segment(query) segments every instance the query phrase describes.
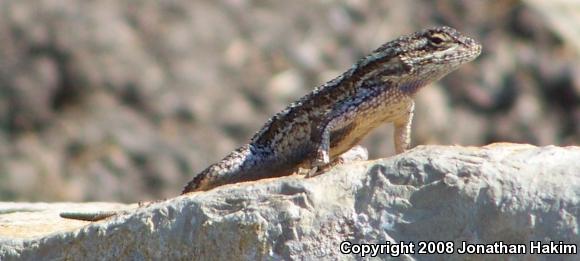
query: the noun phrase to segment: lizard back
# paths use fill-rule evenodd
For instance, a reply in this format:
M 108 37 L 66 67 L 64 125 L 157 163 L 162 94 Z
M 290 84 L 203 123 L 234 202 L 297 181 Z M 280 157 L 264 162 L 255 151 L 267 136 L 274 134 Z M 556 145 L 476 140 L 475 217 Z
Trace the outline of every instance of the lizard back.
M 221 161 L 212 165 L 198 175 L 186 186 L 183 193 L 198 190 L 205 190 L 224 184 L 292 174 L 298 167 L 310 167 L 314 155 L 322 140 L 323 127 L 343 110 L 353 114 L 353 119 L 345 126 L 330 131 L 329 151 L 330 159 L 334 158 L 356 145 L 371 130 L 386 122 L 393 122 L 410 112 L 412 118 L 413 103 L 412 97 L 422 87 L 444 76 L 461 65 L 476 58 L 481 53 L 481 45 L 474 40 L 449 27 L 443 26 L 424 30 L 398 38 L 383 45 L 361 59 L 343 74 L 315 89 L 269 119 L 266 123 L 253 137 L 248 145 L 244 145 L 227 156 Z

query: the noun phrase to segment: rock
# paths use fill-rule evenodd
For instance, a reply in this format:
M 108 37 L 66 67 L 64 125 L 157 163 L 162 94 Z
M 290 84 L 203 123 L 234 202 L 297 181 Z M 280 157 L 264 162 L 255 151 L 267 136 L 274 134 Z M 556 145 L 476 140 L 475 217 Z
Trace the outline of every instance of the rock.
M 433 255 L 400 255 L 406 260 L 417 258 L 424 260 L 463 260 L 467 257 L 457 254 L 462 242 L 488 244 L 498 242 L 529 245 L 533 241 L 579 244 L 578 228 L 580 184 L 580 147 L 541 147 L 513 144 L 495 144 L 483 147 L 420 146 L 404 154 L 381 160 L 353 162 L 336 167 L 324 174 L 311 179 L 295 176 L 225 186 L 206 192 L 189 194 L 99 222 L 89 223 L 58 218 L 58 212 L 90 209 L 106 210 L 112 207 L 88 203 L 79 205 L 14 203 L 0 206 L 0 260 L 64 259 L 69 260 L 100 259 L 128 260 L 156 259 L 237 260 L 284 259 L 356 259 L 361 255 L 339 253 L 341 242 L 385 244 L 389 242 L 448 241 L 455 253 L 449 256 Z M 575 255 L 544 255 L 539 259 L 557 258 L 574 261 Z M 511 255 L 512 260 L 527 260 L 534 257 L 527 255 Z M 497 259 L 497 255 L 478 255 L 472 259 Z M 10 232 L 18 225 L 24 232 Z M 45 209 L 41 212 L 27 212 L 31 209 Z M 383 254 L 378 256 L 386 260 L 391 255 Z M 119 208 L 133 207 L 115 205 Z
M 576 145 L 580 139 L 580 17 L 577 1 L 566 0 L 484 1 L 307 1 L 260 1 L 238 0 L 208 1 L 109 0 L 97 1 L 75 0 L 0 0 L 0 184 L 0 201 L 133 201 L 169 197 L 192 176 L 247 142 L 269 118 L 316 87 L 340 75 L 365 54 L 396 37 L 436 24 L 453 26 L 484 44 L 484 54 L 477 59 L 420 92 L 416 104 L 413 138 L 414 144 L 447 144 L 480 145 L 498 141 L 526 142 L 541 145 Z M 372 132 L 363 142 L 374 158 L 392 155 L 391 125 Z

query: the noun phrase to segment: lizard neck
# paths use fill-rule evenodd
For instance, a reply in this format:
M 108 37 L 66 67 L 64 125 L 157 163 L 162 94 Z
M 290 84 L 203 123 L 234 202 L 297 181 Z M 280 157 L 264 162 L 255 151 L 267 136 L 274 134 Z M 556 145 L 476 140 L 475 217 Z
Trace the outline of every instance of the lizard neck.
M 412 96 L 417 93 L 420 89 L 426 85 L 426 82 L 421 80 L 416 80 L 418 81 L 414 81 L 404 82 L 398 87 L 400 91 L 410 96 Z

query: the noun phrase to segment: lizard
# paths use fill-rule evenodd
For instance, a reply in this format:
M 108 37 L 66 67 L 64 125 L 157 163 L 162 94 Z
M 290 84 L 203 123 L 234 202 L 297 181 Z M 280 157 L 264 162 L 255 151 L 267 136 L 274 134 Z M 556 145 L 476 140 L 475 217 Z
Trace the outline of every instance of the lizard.
M 208 167 L 197 175 L 186 185 L 181 194 L 209 190 L 222 185 L 290 175 L 301 169 L 308 169 L 313 173 L 334 165 L 342 155 L 354 147 L 372 130 L 384 123 L 394 124 L 394 137 L 395 153 L 399 154 L 410 148 L 411 138 L 411 127 L 414 110 L 413 98 L 419 90 L 478 57 L 482 48 L 477 41 L 448 26 L 440 26 L 422 30 L 387 42 L 359 60 L 346 72 L 318 87 L 270 118 L 260 130 L 256 132 L 248 144 L 242 146 L 232 152 L 220 161 Z M 61 213 L 61 217 L 90 220 L 99 220 L 118 213 L 113 211 L 93 214 L 73 213 Z

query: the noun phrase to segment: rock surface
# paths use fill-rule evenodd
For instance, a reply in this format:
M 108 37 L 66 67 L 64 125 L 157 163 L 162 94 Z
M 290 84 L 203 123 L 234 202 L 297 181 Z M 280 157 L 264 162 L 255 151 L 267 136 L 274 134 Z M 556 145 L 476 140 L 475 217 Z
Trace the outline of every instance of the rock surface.
M 477 39 L 484 47 L 482 56 L 417 94 L 414 127 L 413 144 L 458 144 L 476 146 L 502 141 L 541 145 L 578 145 L 580 140 L 580 51 L 577 1 L 563 0 L 487 1 L 360 0 L 266 1 L 232 0 L 201 1 L 118 0 L 0 0 L 0 201 L 118 201 L 127 202 L 170 197 L 194 175 L 248 141 L 267 119 L 295 100 L 346 70 L 365 53 L 396 37 L 433 25 L 449 25 Z M 392 128 L 385 126 L 362 141 L 373 159 L 393 155 Z
M 337 167 L 324 174 L 311 179 L 294 176 L 226 186 L 203 193 L 194 193 L 102 221 L 92 223 L 58 219 L 58 211 L 122 208 L 133 206 L 84 204 L 76 205 L 48 204 L 0 204 L 0 260 L 23 259 L 27 260 L 50 259 L 82 260 L 89 259 L 134 260 L 167 259 L 229 260 L 292 259 L 356 259 L 359 255 L 343 255 L 338 251 L 342 241 L 374 243 L 421 241 L 453 241 L 457 250 L 462 240 L 471 243 L 492 243 L 497 242 L 527 244 L 531 241 L 562 241 L 568 244 L 580 244 L 578 227 L 580 186 L 580 147 L 540 147 L 512 144 L 494 144 L 482 148 L 468 147 L 420 146 L 402 155 L 374 161 L 348 163 Z M 443 260 L 463 260 L 467 257 L 454 254 L 450 256 L 432 255 L 401 255 L 402 259 Z M 512 255 L 513 260 L 547 259 L 547 256 Z M 497 255 L 477 255 L 468 259 L 483 260 L 498 259 Z M 551 255 L 550 258 L 573 260 L 577 255 Z M 21 212 L 30 211 L 45 209 L 40 212 Z M 390 255 L 380 255 L 386 260 Z

